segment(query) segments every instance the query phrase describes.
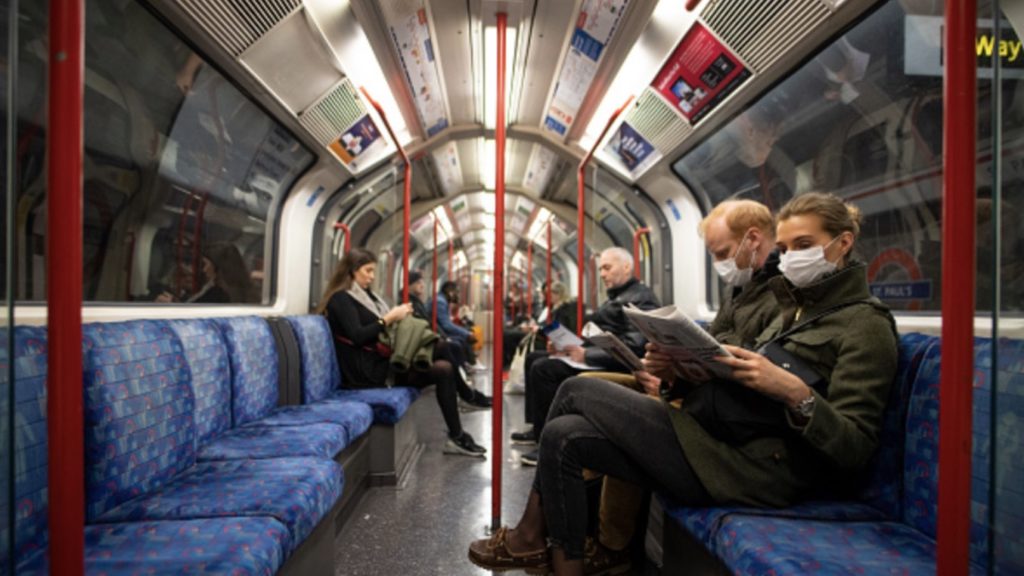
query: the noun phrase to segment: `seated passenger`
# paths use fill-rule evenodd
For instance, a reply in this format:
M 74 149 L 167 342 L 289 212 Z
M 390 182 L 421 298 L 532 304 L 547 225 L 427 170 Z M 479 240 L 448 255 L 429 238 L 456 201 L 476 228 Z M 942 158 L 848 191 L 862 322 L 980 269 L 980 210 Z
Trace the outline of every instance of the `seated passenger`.
M 486 367 L 479 363 L 473 346 L 476 342 L 476 338 L 471 331 L 454 323 L 451 314 L 451 306 L 459 305 L 459 293 L 457 284 L 452 281 L 447 281 L 442 284 L 436 299 L 438 325 L 440 334 L 463 345 L 470 370 L 478 372 L 486 371 Z
M 183 301 L 187 303 L 251 303 L 259 300 L 254 293 L 248 270 L 241 254 L 236 246 L 229 242 L 216 242 L 204 247 L 202 259 L 202 272 L 207 282 L 195 293 Z M 156 298 L 157 302 L 167 303 L 176 301 L 175 297 L 168 292 L 164 292 Z
M 666 399 L 686 393 L 682 408 L 652 401 L 615 384 L 583 378 L 570 379 L 558 391 L 540 447 L 540 462 L 524 514 L 515 529 L 500 528 L 491 538 L 471 543 L 470 560 L 486 569 L 553 568 L 555 575 L 582 574 L 587 511 L 583 467 L 651 489 L 663 490 L 685 506 L 734 505 L 774 507 L 790 505 L 810 495 L 841 495 L 862 472 L 877 446 L 888 391 L 897 368 L 895 323 L 885 307 L 869 296 L 865 265 L 850 256 L 859 230 L 859 211 L 831 194 L 807 193 L 794 199 L 781 209 L 776 232 L 782 275 L 769 281 L 781 310 L 755 343 L 777 356 L 780 347 L 802 365 L 795 369 L 814 382 L 808 382 L 771 362 L 765 355 L 735 346 L 725 346 L 733 356 L 719 359 L 732 369 L 732 380 L 717 380 L 695 387 L 676 382 L 655 389 Z M 712 396 L 719 409 L 709 411 L 701 396 Z M 749 416 L 759 417 L 759 422 L 744 421 Z
M 439 357 L 448 361 L 455 369 L 456 388 L 458 396 L 465 410 L 473 410 L 488 409 L 492 407 L 492 398 L 472 387 L 467 382 L 462 369 L 464 367 L 468 368 L 467 352 L 468 344 L 449 339 L 442 336 L 437 352 Z M 409 302 L 412 307 L 412 315 L 431 323 L 432 319 L 423 301 L 426 291 L 426 283 L 419 271 L 410 271 L 409 276 Z
M 370 289 L 375 277 L 376 258 L 369 250 L 354 248 L 344 255 L 328 284 L 317 312 L 326 316 L 335 340 L 335 347 L 342 376 L 342 386 L 350 388 L 371 388 L 384 386 L 391 379 L 397 385 L 420 388 L 437 384 L 436 398 L 448 429 L 448 439 L 444 448 L 445 454 L 458 454 L 483 457 L 487 450 L 476 444 L 471 436 L 462 429 L 456 398 L 456 369 L 449 361 L 439 358 L 435 349 L 433 365 L 426 371 L 410 370 L 405 374 L 392 372 L 389 360 L 378 348 L 379 336 L 390 325 L 401 321 L 412 313 L 411 304 L 404 304 L 390 308 Z
M 699 232 L 712 259 L 715 270 L 726 285 L 722 304 L 708 329 L 709 333 L 720 342 L 749 348 L 777 314 L 778 306 L 769 281 L 779 274 L 773 217 L 765 205 L 750 200 L 728 200 L 717 205 L 699 225 Z M 586 549 L 591 564 L 626 568 L 629 563 L 628 547 L 633 538 L 644 495 L 643 489 L 608 475 L 603 481 L 600 505 L 598 537 L 596 544 Z M 645 364 L 650 374 L 639 374 L 640 379 L 658 377 L 667 380 L 675 380 L 674 359 L 658 351 L 656 344 L 648 343 Z
M 511 434 L 513 443 L 532 445 L 540 438 L 548 412 L 557 390 L 564 380 L 580 373 L 582 369 L 570 365 L 557 357 L 563 356 L 578 364 L 585 364 L 607 371 L 624 372 L 629 370 L 617 362 L 606 352 L 597 347 L 585 345 L 565 350 L 554 350 L 549 345 L 549 351 L 531 353 L 526 359 L 526 421 L 533 424 L 532 429 Z M 593 322 L 604 331 L 614 334 L 638 355 L 642 355 L 645 341 L 642 335 L 626 318 L 623 309 L 630 304 L 640 309 L 651 310 L 659 307 L 658 299 L 650 289 L 633 276 L 633 256 L 623 248 L 613 247 L 602 252 L 599 261 L 600 276 L 607 290 L 608 299 L 586 321 Z M 536 450 L 521 456 L 522 463 L 529 465 L 536 465 Z M 567 326 L 574 333 L 577 326 Z

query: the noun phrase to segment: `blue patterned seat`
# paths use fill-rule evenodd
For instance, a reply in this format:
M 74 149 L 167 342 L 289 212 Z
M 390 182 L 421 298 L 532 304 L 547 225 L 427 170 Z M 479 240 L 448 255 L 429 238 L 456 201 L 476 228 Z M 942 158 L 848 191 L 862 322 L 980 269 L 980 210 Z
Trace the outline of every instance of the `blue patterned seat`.
M 131 576 L 143 574 L 240 574 L 256 576 L 270 576 L 276 573 L 288 552 L 287 545 L 290 538 L 287 529 L 277 520 L 267 517 L 233 518 L 92 525 L 85 527 L 85 573 L 113 576 Z M 18 574 L 22 576 L 49 574 L 48 555 L 38 554 L 19 569 Z
M 330 399 L 313 404 L 279 407 L 269 415 L 256 421 L 244 425 L 242 430 L 254 427 L 305 426 L 319 424 L 331 424 L 342 426 L 346 432 L 345 446 L 366 432 L 374 422 L 374 410 L 367 404 L 360 402 Z
M 331 460 L 348 445 L 348 433 L 344 427 L 336 424 L 313 423 L 305 425 L 300 428 L 287 426 L 262 426 L 257 422 L 240 428 L 236 428 L 200 447 L 197 453 L 197 460 L 201 462 L 224 460 L 280 458 L 291 456 L 316 457 Z
M 409 387 L 394 387 L 389 388 L 349 389 L 342 388 L 333 393 L 329 400 L 342 400 L 360 402 L 371 405 L 374 416 L 374 423 L 378 424 L 393 425 L 399 422 L 411 405 L 419 397 L 419 390 Z
M 908 398 L 926 352 L 937 345 L 937 338 L 912 332 L 900 338 L 898 371 L 892 387 L 884 418 L 878 451 L 870 464 L 866 484 L 857 500 L 841 502 L 811 501 L 782 509 L 762 509 L 738 507 L 706 508 L 687 508 L 673 503 L 670 498 L 663 497 L 662 502 L 666 513 L 706 546 L 712 547 L 716 536 L 724 521 L 734 514 L 802 519 L 846 521 L 874 521 L 898 519 L 901 514 L 903 446 L 903 439 L 906 434 L 906 413 Z
M 240 516 L 267 516 L 275 518 L 287 527 L 289 534 L 289 552 L 299 545 L 327 514 L 341 494 L 343 483 L 341 467 L 333 461 L 313 458 L 281 458 L 264 460 L 240 460 L 200 463 L 186 473 L 171 480 L 158 491 L 146 494 L 111 509 L 96 520 L 103 523 L 135 521 L 147 521 Z

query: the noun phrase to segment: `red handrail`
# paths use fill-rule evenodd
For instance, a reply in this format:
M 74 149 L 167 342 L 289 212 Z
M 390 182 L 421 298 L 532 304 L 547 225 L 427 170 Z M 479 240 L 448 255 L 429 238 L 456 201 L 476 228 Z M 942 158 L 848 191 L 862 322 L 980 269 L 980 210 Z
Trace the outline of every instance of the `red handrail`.
M 546 292 L 545 297 L 549 323 L 553 321 L 552 312 L 552 234 L 551 229 L 552 223 L 550 218 L 547 223 L 547 248 L 546 271 Z
M 434 221 L 433 237 L 432 280 L 433 305 L 432 308 L 432 328 L 435 333 L 438 328 L 437 319 L 437 304 L 438 296 L 437 292 L 438 286 L 437 281 L 438 269 L 437 246 L 439 222 L 435 216 Z
M 448 260 L 447 277 L 449 281 L 453 281 L 455 278 L 453 267 L 454 267 L 454 244 L 451 238 L 448 238 Z
M 411 198 L 411 183 L 412 171 L 411 160 L 395 135 L 386 114 L 378 102 L 373 99 L 364 87 L 360 87 L 360 91 L 375 110 L 383 122 L 390 137 L 404 163 L 403 216 L 403 278 L 402 299 L 403 303 L 409 303 L 409 284 L 410 228 Z
M 967 575 L 969 565 L 972 412 L 974 290 L 975 286 L 976 110 L 976 0 L 946 2 L 944 52 L 945 63 L 943 121 L 942 312 L 939 425 L 939 481 L 938 490 L 937 573 L 941 576 Z
M 198 293 L 200 286 L 200 272 L 202 268 L 201 260 L 202 256 L 201 249 L 201 229 L 205 210 L 208 200 L 208 193 L 203 193 L 199 200 L 199 206 L 195 218 L 193 229 L 193 251 L 192 266 L 193 270 L 192 279 L 192 294 Z
M 185 219 L 193 201 L 193 195 L 188 191 L 182 206 L 182 212 L 179 219 L 178 228 L 178 233 L 176 241 L 176 257 L 175 280 L 177 294 L 174 294 L 175 298 L 180 298 L 184 292 L 185 287 L 184 285 L 183 268 L 185 257 L 185 249 L 184 242 L 186 227 Z M 193 270 L 193 275 L 197 272 Z
M 350 249 L 350 244 L 351 236 L 350 227 L 346 224 L 341 222 L 337 222 L 333 226 L 335 230 L 342 230 L 344 234 L 343 250 L 343 254 L 348 253 Z
M 502 420 L 503 320 L 502 308 L 503 280 L 501 273 L 504 267 L 505 234 L 504 229 L 505 201 L 505 121 L 506 42 L 507 14 L 499 11 L 496 15 L 497 21 L 497 95 L 496 109 L 496 189 L 495 193 L 496 221 L 493 285 L 493 333 L 492 380 L 494 387 L 493 396 L 496 400 L 492 409 L 492 529 L 497 531 L 501 523 L 502 438 L 503 431 Z
M 640 236 L 650 232 L 650 227 L 640 227 L 633 233 L 633 246 L 634 268 L 634 275 L 639 279 L 641 279 L 640 250 Z
M 78 576 L 84 573 L 84 527 L 85 521 L 82 362 L 82 317 L 83 253 L 82 249 L 84 58 L 84 0 L 50 0 L 48 109 L 47 170 L 49 187 L 47 195 L 47 283 L 48 363 L 47 375 L 48 491 L 48 517 L 50 540 L 50 569 L 53 574 Z
M 532 295 L 533 257 L 533 243 L 530 239 L 527 250 L 527 314 L 532 320 L 533 316 Z
M 585 206 L 585 172 L 586 166 L 610 129 L 612 125 L 633 100 L 633 96 L 631 94 L 624 103 L 611 115 L 602 131 L 592 147 L 581 161 L 578 167 L 577 176 L 577 241 L 578 285 L 580 292 L 580 296 L 577 301 L 577 333 L 582 335 L 583 319 L 583 309 L 585 252 L 584 248 L 585 232 L 584 210 Z

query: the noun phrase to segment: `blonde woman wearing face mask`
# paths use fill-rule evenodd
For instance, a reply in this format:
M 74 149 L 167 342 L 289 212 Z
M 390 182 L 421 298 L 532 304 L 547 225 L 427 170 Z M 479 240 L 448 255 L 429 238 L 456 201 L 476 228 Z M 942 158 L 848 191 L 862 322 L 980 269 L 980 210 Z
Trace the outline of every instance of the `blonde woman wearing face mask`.
M 587 468 L 672 495 L 682 506 L 730 505 L 784 507 L 810 497 L 840 498 L 853 492 L 877 446 L 887 395 L 897 367 L 897 343 L 893 320 L 887 309 L 869 295 L 865 265 L 851 256 L 859 230 L 860 211 L 833 195 L 809 192 L 792 200 L 779 212 L 776 233 L 782 275 L 769 281 L 781 309 L 754 344 L 759 352 L 727 345 L 733 357 L 720 359 L 732 369 L 732 379 L 713 381 L 695 388 L 665 383 L 658 392 L 669 400 L 682 388 L 686 395 L 681 407 L 652 401 L 620 386 L 595 379 L 573 378 L 564 382 L 556 395 L 540 445 L 539 463 L 532 491 L 518 525 L 470 545 L 469 556 L 474 563 L 490 569 L 552 569 L 556 575 L 582 574 L 588 500 L 582 470 Z

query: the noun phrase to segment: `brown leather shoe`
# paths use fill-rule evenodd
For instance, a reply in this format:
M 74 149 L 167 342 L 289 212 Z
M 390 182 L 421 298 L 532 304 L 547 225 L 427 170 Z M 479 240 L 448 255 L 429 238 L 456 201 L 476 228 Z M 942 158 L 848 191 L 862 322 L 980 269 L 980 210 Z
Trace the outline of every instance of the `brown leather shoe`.
M 530 574 L 547 574 L 550 569 L 549 555 L 546 548 L 520 553 L 510 551 L 508 547 L 508 527 L 502 526 L 489 539 L 476 540 L 470 544 L 468 556 L 471 561 L 478 566 L 492 571 L 523 570 Z
M 617 551 L 606 547 L 594 538 L 588 537 L 585 544 L 584 571 L 584 576 L 608 576 L 624 574 L 631 570 L 631 562 L 627 550 Z

